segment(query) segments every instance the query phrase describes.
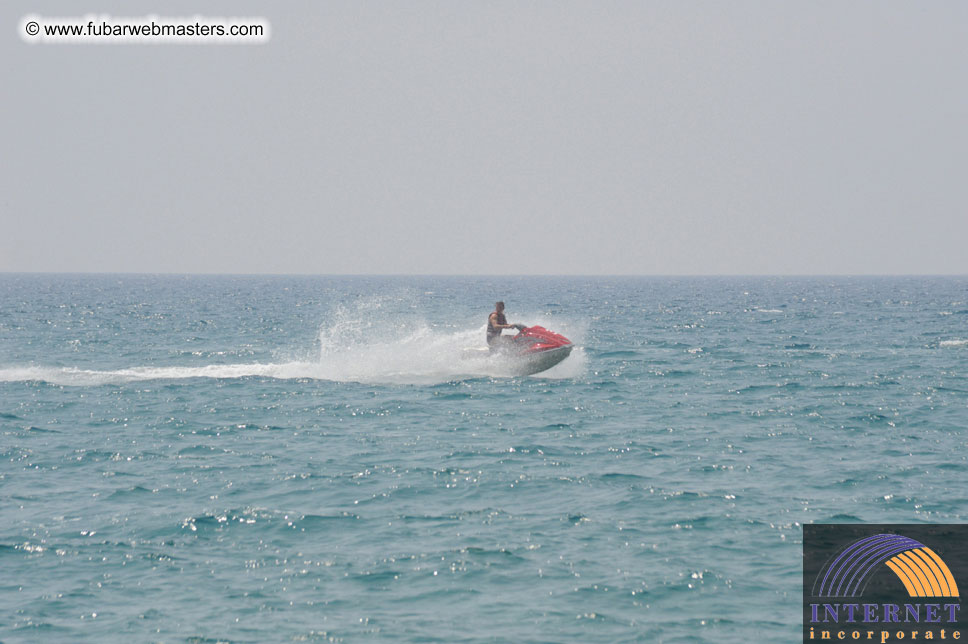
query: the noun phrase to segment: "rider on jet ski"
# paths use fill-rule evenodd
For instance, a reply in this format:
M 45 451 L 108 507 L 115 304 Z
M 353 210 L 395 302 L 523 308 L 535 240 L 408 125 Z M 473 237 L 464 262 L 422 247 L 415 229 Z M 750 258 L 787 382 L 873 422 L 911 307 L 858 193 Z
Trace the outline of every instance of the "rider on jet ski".
M 499 347 L 502 330 L 513 328 L 519 330 L 525 329 L 525 325 L 519 324 L 508 324 L 507 320 L 504 314 L 505 305 L 503 301 L 498 301 L 495 305 L 495 311 L 490 314 L 488 319 L 486 337 L 489 347 L 493 350 Z

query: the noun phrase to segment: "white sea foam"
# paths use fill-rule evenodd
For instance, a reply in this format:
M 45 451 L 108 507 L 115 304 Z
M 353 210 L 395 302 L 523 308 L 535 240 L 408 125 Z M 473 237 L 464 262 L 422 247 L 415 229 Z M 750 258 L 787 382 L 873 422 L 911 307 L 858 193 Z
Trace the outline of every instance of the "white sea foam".
M 93 370 L 74 367 L 58 367 L 36 366 L 4 368 L 0 369 L 0 381 L 41 381 L 59 385 L 80 386 L 89 386 L 107 384 L 121 384 L 131 382 L 153 380 L 172 380 L 194 378 L 238 378 L 256 376 L 279 378 L 291 378 L 306 377 L 299 374 L 306 370 L 307 363 L 292 362 L 283 364 L 265 364 L 259 363 L 237 364 L 218 364 L 189 367 L 138 367 L 110 370 Z
M 484 349 L 485 325 L 473 328 L 433 327 L 421 321 L 402 320 L 380 313 L 380 301 L 369 301 L 354 307 L 352 313 L 339 309 L 331 321 L 320 328 L 318 354 L 297 360 L 264 363 L 210 364 L 199 366 L 142 366 L 110 370 L 95 370 L 78 367 L 26 366 L 0 368 L 0 382 L 38 381 L 67 386 L 91 386 L 153 380 L 176 380 L 196 378 L 229 379 L 251 377 L 286 379 L 312 379 L 346 382 L 376 383 L 431 384 L 478 377 L 510 377 L 513 371 L 507 361 L 486 351 L 466 351 L 473 348 Z M 587 357 L 579 346 L 562 364 L 535 376 L 549 378 L 575 378 L 586 372 Z M 582 329 L 538 316 L 520 316 L 533 324 L 540 324 L 566 333 L 577 345 Z
M 968 346 L 968 339 L 962 339 L 958 340 L 949 340 L 941 341 L 940 344 L 941 347 L 947 347 Z

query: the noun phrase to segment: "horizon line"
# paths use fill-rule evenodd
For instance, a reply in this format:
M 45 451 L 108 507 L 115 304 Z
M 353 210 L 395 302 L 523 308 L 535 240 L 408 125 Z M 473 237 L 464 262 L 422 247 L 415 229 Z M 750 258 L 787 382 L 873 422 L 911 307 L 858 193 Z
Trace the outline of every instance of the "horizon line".
M 396 278 L 428 277 L 447 278 L 556 278 L 560 277 L 581 278 L 748 278 L 756 277 L 771 278 L 867 278 L 890 277 L 968 277 L 968 273 L 484 273 L 480 274 L 462 273 L 304 273 L 269 272 L 265 273 L 215 272 L 179 272 L 159 271 L 151 272 L 129 271 L 8 271 L 2 270 L 0 276 L 24 275 L 73 276 L 161 276 L 184 277 L 352 277 L 356 278 L 369 277 Z

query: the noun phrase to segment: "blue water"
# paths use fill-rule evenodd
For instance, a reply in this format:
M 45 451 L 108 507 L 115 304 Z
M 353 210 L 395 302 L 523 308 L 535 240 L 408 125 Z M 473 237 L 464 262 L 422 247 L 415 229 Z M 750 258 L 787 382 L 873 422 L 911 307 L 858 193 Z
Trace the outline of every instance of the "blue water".
M 176 642 L 363 641 L 412 642 L 707 642 L 794 641 L 800 636 L 802 524 L 810 522 L 965 522 L 968 518 L 968 278 L 472 278 L 96 276 L 0 275 L 0 641 Z M 488 357 L 466 358 L 463 349 L 483 345 L 485 319 L 495 299 L 505 299 L 510 322 L 538 323 L 571 337 L 582 349 L 541 377 L 510 378 Z

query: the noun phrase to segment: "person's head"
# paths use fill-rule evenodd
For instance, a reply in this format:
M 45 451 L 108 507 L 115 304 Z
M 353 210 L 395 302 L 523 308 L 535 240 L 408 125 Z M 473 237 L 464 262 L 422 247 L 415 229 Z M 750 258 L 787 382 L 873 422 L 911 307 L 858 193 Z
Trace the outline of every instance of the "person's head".
M 505 305 L 503 301 L 499 301 L 495 303 L 495 308 L 497 312 L 503 312 Z

